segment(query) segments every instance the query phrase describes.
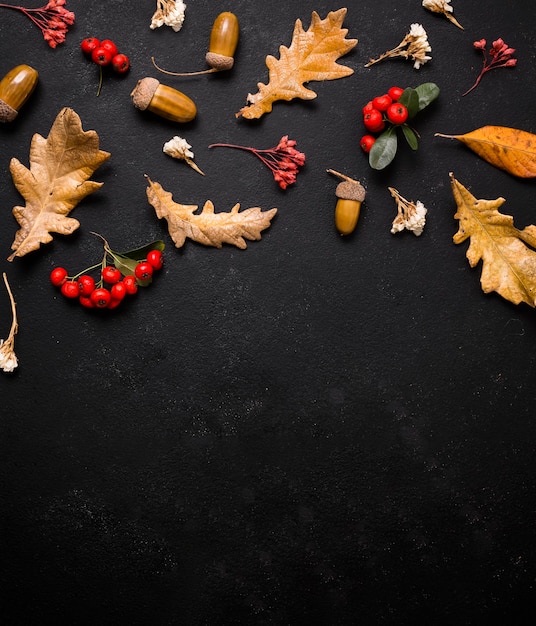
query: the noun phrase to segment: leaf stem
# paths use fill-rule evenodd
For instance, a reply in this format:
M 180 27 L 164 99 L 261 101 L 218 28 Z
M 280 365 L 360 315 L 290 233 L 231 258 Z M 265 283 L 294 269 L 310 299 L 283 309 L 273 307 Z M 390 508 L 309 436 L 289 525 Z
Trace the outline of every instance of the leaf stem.
M 157 70 L 165 74 L 173 76 L 181 77 L 201 75 L 211 73 L 218 71 L 216 68 L 212 68 L 204 70 L 193 72 L 183 73 L 179 73 L 166 70 L 157 65 L 153 55 L 151 58 L 152 63 Z
M 12 292 L 7 278 L 7 274 L 3 271 L 3 279 L 10 299 L 12 314 L 12 323 L 9 335 L 5 343 L 12 343 L 15 335 L 18 331 L 18 325 L 16 309 L 16 303 Z
M 357 181 L 339 172 L 332 169 L 325 170 L 329 173 L 334 175 L 346 181 L 355 183 L 359 181 Z
M 103 80 L 103 73 L 102 66 L 99 65 L 99 80 L 98 87 L 96 95 L 98 97 L 100 94 L 102 88 Z

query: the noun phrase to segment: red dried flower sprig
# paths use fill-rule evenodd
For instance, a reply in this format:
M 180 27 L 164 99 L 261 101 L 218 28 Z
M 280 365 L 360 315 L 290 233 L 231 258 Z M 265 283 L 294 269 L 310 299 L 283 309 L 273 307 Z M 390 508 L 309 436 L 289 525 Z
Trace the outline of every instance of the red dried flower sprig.
M 473 86 L 462 95 L 464 96 L 471 92 L 480 82 L 485 73 L 493 69 L 501 67 L 514 67 L 517 63 L 517 59 L 513 57 L 515 49 L 507 46 L 501 37 L 495 41 L 493 41 L 492 46 L 489 51 L 489 57 L 486 52 L 486 47 L 487 43 L 485 39 L 473 42 L 474 49 L 481 50 L 484 57 L 482 69 Z
M 66 0 L 49 0 L 45 6 L 37 8 L 30 8 L 0 3 L 0 8 L 7 8 L 17 10 L 21 12 L 29 18 L 42 32 L 45 40 L 51 48 L 56 48 L 57 44 L 64 43 L 68 29 L 75 21 L 75 14 L 65 8 Z
M 304 165 L 306 157 L 304 153 L 298 151 L 295 147 L 297 143 L 295 140 L 289 140 L 287 136 L 283 136 L 276 147 L 268 149 L 257 149 L 250 147 L 223 143 L 211 144 L 208 148 L 219 147 L 228 147 L 240 149 L 248 151 L 256 155 L 272 172 L 275 180 L 282 189 L 286 189 L 288 185 L 295 183 L 299 168 Z

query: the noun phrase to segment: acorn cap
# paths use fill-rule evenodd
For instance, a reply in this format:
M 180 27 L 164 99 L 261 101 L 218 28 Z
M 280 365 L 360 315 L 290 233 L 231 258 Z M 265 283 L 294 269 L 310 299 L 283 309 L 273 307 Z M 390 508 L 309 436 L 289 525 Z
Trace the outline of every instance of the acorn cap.
M 365 198 L 366 193 L 364 187 L 357 181 L 353 182 L 349 181 L 344 181 L 339 183 L 337 187 L 335 192 L 337 197 L 342 199 L 349 200 L 354 200 L 359 202 L 363 202 Z
M 233 67 L 235 58 L 212 52 L 207 52 L 205 59 L 207 64 L 212 68 L 218 71 L 222 71 L 229 70 Z
M 134 106 L 141 110 L 147 109 L 152 99 L 154 94 L 160 83 L 157 79 L 150 77 L 145 77 L 147 78 L 140 79 L 131 94 Z
M 13 108 L 8 104 L 4 101 L 0 99 L 0 122 L 11 122 L 18 116 L 18 111 Z

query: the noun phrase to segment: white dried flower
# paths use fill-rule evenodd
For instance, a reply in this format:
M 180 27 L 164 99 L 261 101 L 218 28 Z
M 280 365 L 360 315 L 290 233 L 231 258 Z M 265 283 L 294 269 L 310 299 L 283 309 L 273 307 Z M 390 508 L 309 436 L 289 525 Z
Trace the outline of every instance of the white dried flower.
M 185 17 L 186 6 L 182 0 L 157 0 L 157 7 L 155 12 L 152 17 L 150 28 L 155 29 L 165 25 L 170 26 L 177 33 L 182 27 Z
M 190 149 L 192 146 L 184 139 L 178 136 L 175 136 L 163 145 L 163 152 L 174 158 L 183 160 L 195 170 L 204 176 L 204 174 L 194 162 L 194 154 Z
M 0 338 L 0 368 L 5 372 L 13 372 L 18 365 L 18 361 L 14 351 L 14 342 L 15 336 L 18 330 L 18 326 L 15 301 L 8 282 L 6 274 L 3 272 L 3 277 L 10 299 L 12 311 L 12 323 L 10 332 L 8 337 L 5 341 Z
M 432 50 L 427 38 L 427 34 L 423 26 L 417 23 L 412 23 L 409 31 L 401 42 L 394 48 L 381 55 L 376 59 L 372 59 L 364 66 L 369 67 L 374 64 L 387 58 L 397 57 L 401 57 L 405 59 L 414 61 L 414 68 L 417 69 L 432 58 L 432 57 L 425 54 Z
M 391 231 L 394 234 L 400 232 L 405 229 L 411 231 L 417 236 L 421 235 L 425 226 L 427 209 L 421 201 L 415 202 L 409 201 L 402 197 L 396 189 L 389 187 L 390 192 L 397 204 L 397 215 L 393 221 Z
M 11 342 L 0 340 L 0 368 L 5 372 L 13 372 L 18 364 L 17 358 L 13 350 L 13 342 Z
M 450 5 L 451 0 L 422 0 L 422 6 L 427 9 L 433 12 L 442 14 L 446 16 L 451 22 L 461 29 L 464 30 L 460 23 L 456 20 L 452 14 L 453 9 Z

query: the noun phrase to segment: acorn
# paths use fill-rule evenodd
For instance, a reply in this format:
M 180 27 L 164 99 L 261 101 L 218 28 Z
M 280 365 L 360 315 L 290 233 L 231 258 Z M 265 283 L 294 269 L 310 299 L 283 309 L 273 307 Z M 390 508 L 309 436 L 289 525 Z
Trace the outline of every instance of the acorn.
M 187 96 L 183 93 L 171 87 L 162 84 L 155 78 L 147 77 L 139 80 L 131 95 L 135 107 L 141 110 L 148 110 L 166 119 L 176 122 L 184 123 L 192 121 L 196 117 L 197 111 L 195 103 Z
M 211 68 L 195 72 L 181 73 L 173 72 L 163 69 L 157 65 L 153 57 L 151 58 L 152 62 L 156 69 L 163 73 L 174 76 L 192 76 L 230 70 L 234 64 L 234 54 L 238 45 L 239 33 L 239 24 L 236 15 L 230 12 L 223 12 L 218 15 L 213 24 L 211 31 L 208 51 L 205 57 L 206 63 Z
M 0 82 L 0 122 L 11 122 L 16 118 L 20 109 L 28 99 L 36 87 L 38 79 L 38 72 L 28 65 L 22 64 L 13 68 L 4 76 Z
M 364 187 L 357 181 L 334 170 L 328 169 L 327 172 L 337 176 L 343 180 L 337 187 L 335 192 L 338 199 L 336 204 L 335 213 L 335 225 L 338 231 L 342 235 L 350 235 L 354 230 L 358 221 L 362 204 L 365 198 L 366 193 Z

